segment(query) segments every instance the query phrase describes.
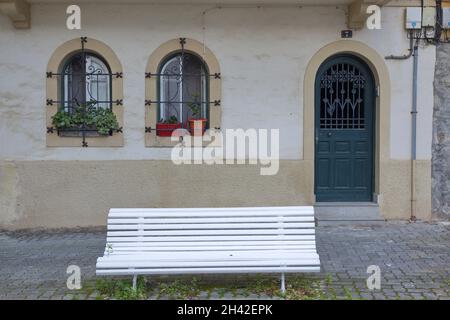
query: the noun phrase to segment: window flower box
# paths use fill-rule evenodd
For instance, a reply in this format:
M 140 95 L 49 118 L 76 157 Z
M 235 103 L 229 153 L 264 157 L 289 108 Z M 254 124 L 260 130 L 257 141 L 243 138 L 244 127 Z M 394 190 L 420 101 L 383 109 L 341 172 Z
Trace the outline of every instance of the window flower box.
M 160 122 L 156 124 L 156 131 L 158 136 L 169 137 L 170 137 L 175 130 L 181 128 L 181 123 L 174 123 L 176 124 L 170 123 L 162 123 Z
M 113 134 L 113 130 L 110 130 L 110 131 L 106 133 L 104 132 L 100 133 L 96 127 L 88 127 L 84 128 L 81 126 L 77 126 L 75 127 L 74 127 L 58 129 L 58 135 L 62 137 L 82 137 L 83 135 L 87 137 L 99 137 L 110 136 Z
M 58 131 L 58 135 L 65 137 L 94 136 L 107 136 L 112 135 L 113 131 L 118 130 L 119 126 L 116 116 L 112 110 L 107 108 L 97 108 L 93 105 L 97 103 L 94 101 L 89 103 L 78 105 L 71 113 L 61 108 L 52 118 L 52 123 Z
M 161 119 L 156 125 L 156 130 L 157 136 L 169 137 L 172 136 L 173 131 L 182 127 L 176 116 L 171 116 L 170 118 L 166 119 Z

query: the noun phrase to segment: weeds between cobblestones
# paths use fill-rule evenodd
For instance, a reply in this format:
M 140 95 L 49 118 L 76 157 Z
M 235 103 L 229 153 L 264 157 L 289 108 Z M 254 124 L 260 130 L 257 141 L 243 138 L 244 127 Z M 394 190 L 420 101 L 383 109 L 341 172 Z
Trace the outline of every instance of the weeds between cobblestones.
M 96 290 L 102 299 L 122 299 L 126 300 L 133 299 L 232 299 L 252 298 L 255 299 L 259 298 L 276 299 L 323 299 L 327 298 L 322 289 L 326 286 L 325 281 L 296 276 L 289 279 L 285 294 L 280 293 L 278 280 L 261 276 L 255 277 L 247 278 L 245 286 L 233 285 L 227 284 L 223 286 L 212 283 L 201 283 L 195 276 L 190 280 L 176 280 L 165 282 L 157 282 L 149 281 L 144 277 L 138 277 L 137 286 L 135 290 L 133 289 L 129 279 L 102 279 L 98 280 L 93 284 L 88 284 L 89 291 Z
M 285 295 L 280 293 L 278 280 L 262 275 L 248 277 L 242 281 L 242 285 L 226 283 L 202 282 L 195 277 L 191 279 L 178 279 L 170 281 L 150 281 L 145 277 L 138 277 L 137 288 L 133 291 L 130 279 L 102 279 L 95 281 L 90 281 L 84 285 L 85 296 L 89 296 L 93 292 L 97 292 L 96 299 L 115 299 L 119 300 L 140 299 L 276 299 L 299 300 L 323 300 L 346 299 L 350 300 L 361 299 L 372 299 L 376 297 L 388 297 L 380 293 L 363 293 L 354 286 L 346 287 L 334 284 L 331 275 L 327 275 L 323 278 L 314 278 L 302 276 L 289 276 Z

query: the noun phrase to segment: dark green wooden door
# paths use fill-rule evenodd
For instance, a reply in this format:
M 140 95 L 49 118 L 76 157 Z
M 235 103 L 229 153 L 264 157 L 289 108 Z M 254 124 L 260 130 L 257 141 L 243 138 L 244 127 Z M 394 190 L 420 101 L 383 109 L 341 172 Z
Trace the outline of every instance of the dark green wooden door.
M 318 71 L 315 86 L 315 185 L 316 202 L 334 201 L 372 201 L 374 162 L 373 143 L 374 104 L 375 91 L 373 77 L 370 70 L 365 63 L 358 58 L 348 55 L 339 55 L 331 58 L 324 62 Z

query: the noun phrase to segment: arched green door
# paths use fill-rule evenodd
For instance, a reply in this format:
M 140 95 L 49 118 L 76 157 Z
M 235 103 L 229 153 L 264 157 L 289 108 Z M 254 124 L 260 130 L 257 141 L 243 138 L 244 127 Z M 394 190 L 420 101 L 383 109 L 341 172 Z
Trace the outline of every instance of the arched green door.
M 350 55 L 338 55 L 330 58 L 322 64 L 317 73 L 315 85 L 315 187 L 316 201 L 321 202 L 342 201 L 372 201 L 374 168 L 374 143 L 375 87 L 372 73 L 366 64 L 358 58 Z

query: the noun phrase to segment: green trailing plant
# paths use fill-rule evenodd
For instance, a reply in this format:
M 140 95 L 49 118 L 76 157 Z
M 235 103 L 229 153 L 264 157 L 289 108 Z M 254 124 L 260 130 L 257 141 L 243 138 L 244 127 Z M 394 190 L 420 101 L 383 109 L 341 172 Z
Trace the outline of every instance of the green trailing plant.
M 52 118 L 52 124 L 58 129 L 63 129 L 72 127 L 74 123 L 74 120 L 72 116 L 68 113 L 64 111 L 58 111 Z
M 99 108 L 95 107 L 96 101 L 91 101 L 87 103 L 79 105 L 70 113 L 62 108 L 52 117 L 52 123 L 58 130 L 73 129 L 81 129 L 84 127 L 96 129 L 100 135 L 108 135 L 113 130 L 119 129 L 119 126 L 116 115 L 110 109 L 104 108 Z
M 95 112 L 93 116 L 94 123 L 99 134 L 105 135 L 109 134 L 111 130 L 115 130 L 119 129 L 119 125 L 115 114 L 109 109 L 98 108 Z

